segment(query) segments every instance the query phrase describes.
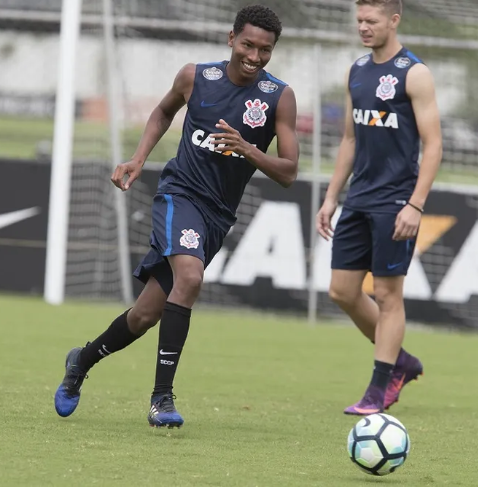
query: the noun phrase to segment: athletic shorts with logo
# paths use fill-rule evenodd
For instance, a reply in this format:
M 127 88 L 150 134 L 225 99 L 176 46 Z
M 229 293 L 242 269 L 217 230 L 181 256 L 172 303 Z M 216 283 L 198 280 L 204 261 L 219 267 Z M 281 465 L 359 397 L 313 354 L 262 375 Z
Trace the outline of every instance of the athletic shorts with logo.
M 166 257 L 181 254 L 194 256 L 201 260 L 206 268 L 223 245 L 223 241 L 227 233 L 216 225 L 208 220 L 199 209 L 199 205 L 194 204 L 188 197 L 180 194 L 156 194 L 152 208 L 152 218 L 153 228 L 150 238 L 151 249 L 132 274 L 145 284 L 151 276 L 156 279 L 168 296 L 173 286 L 173 277 L 172 270 Z
M 335 230 L 332 245 L 332 269 L 345 270 L 370 270 L 374 276 L 382 277 L 406 275 L 412 259 L 416 242 L 416 238 L 403 241 L 396 241 L 392 239 L 395 229 L 395 224 L 397 213 L 386 213 L 358 211 L 348 208 L 344 208 L 338 221 Z

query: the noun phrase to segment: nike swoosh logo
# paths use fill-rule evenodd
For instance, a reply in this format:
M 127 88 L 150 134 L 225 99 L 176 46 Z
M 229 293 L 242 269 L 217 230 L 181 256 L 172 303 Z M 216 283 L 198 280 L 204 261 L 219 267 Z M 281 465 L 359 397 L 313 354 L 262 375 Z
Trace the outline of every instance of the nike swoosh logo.
M 387 270 L 392 270 L 397 268 L 402 265 L 402 262 L 401 262 L 397 264 L 388 264 L 387 268 L 389 269 Z
M 34 207 L 26 209 L 14 211 L 0 215 L 0 229 L 7 227 L 19 222 L 30 218 L 39 214 L 41 210 L 40 207 Z
M 159 350 L 160 355 L 169 355 L 178 354 L 178 352 L 166 352 L 161 349 L 160 352 Z
M 398 391 L 400 391 L 403 386 L 406 376 L 406 374 L 404 373 L 401 378 L 399 382 L 396 386 Z
M 207 108 L 208 107 L 212 107 L 218 105 L 218 103 L 207 103 L 203 100 L 201 103 L 201 107 Z

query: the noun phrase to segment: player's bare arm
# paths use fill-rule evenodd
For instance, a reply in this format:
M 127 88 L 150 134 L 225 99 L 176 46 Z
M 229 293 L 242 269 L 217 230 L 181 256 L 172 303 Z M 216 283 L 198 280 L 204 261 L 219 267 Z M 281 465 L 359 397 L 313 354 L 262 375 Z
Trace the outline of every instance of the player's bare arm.
M 195 64 L 187 64 L 177 74 L 171 88 L 158 105 L 152 112 L 147 122 L 143 133 L 137 148 L 130 161 L 117 166 L 111 177 L 113 184 L 124 191 L 129 189 L 131 185 L 140 175 L 144 164 L 153 149 L 169 128 L 176 114 L 187 102 L 191 94 L 194 82 L 195 70 Z M 123 181 L 127 174 L 128 178 L 126 182 Z
M 407 206 L 397 215 L 396 229 L 393 239 L 398 240 L 404 240 L 416 236 L 421 218 L 421 214 L 438 171 L 442 157 L 442 140 L 439 111 L 436 100 L 434 81 L 431 73 L 428 67 L 422 64 L 416 64 L 409 72 L 407 78 L 407 92 L 411 100 L 420 136 L 423 146 L 423 154 L 416 186 Z
M 355 149 L 355 135 L 353 117 L 353 110 L 352 101 L 348 85 L 350 70 L 346 75 L 346 103 L 345 126 L 344 134 L 339 149 L 333 175 L 329 184 L 323 204 L 316 217 L 316 227 L 318 232 L 324 239 L 328 240 L 332 238 L 334 229 L 331 224 L 331 220 L 337 208 L 339 195 L 346 183 L 352 172 Z
M 221 152 L 232 151 L 243 156 L 250 162 L 270 178 L 284 187 L 288 187 L 296 180 L 298 169 L 299 145 L 296 133 L 296 119 L 297 111 L 295 95 L 291 87 L 285 87 L 276 109 L 275 133 L 276 131 L 278 156 L 267 155 L 263 152 L 243 139 L 240 133 L 221 119 L 216 126 L 222 133 L 214 134 L 211 138 L 216 146 L 216 150 Z

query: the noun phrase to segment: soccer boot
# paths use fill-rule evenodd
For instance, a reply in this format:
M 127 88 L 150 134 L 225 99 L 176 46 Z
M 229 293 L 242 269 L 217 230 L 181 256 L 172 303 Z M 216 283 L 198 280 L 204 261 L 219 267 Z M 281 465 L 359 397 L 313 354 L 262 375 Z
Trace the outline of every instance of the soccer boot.
M 384 409 L 387 410 L 394 404 L 398 402 L 400 393 L 404 386 L 413 380 L 418 380 L 418 377 L 423 374 L 423 366 L 419 359 L 413 356 L 403 352 L 402 351 L 393 370 L 391 379 L 388 386 L 385 394 Z
M 184 420 L 175 407 L 174 402 L 175 396 L 170 393 L 165 393 L 167 394 L 156 395 L 151 398 L 151 408 L 148 415 L 148 421 L 151 427 L 166 427 L 170 428 L 183 426 Z
M 384 412 L 384 393 L 374 386 L 370 385 L 365 393 L 364 397 L 357 403 L 345 409 L 344 413 L 348 415 L 366 416 L 371 414 L 380 413 Z
M 75 347 L 67 354 L 65 367 L 66 369 L 65 375 L 62 382 L 55 393 L 55 408 L 57 413 L 62 417 L 67 417 L 74 412 L 79 402 L 81 389 L 84 380 L 87 376 L 86 373 L 79 368 L 78 363 L 79 355 L 83 347 Z

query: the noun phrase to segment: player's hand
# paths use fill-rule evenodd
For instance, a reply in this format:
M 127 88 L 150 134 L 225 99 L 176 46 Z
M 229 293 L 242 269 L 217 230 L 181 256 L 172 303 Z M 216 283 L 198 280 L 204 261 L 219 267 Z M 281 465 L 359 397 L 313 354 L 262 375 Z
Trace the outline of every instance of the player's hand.
M 230 126 L 222 119 L 220 119 L 216 126 L 222 132 L 210 135 L 211 144 L 215 145 L 215 151 L 223 153 L 232 151 L 239 155 L 245 156 L 250 144 L 246 142 L 238 131 Z
M 131 161 L 124 163 L 118 165 L 111 176 L 111 180 L 115 186 L 123 191 L 127 191 L 131 186 L 135 180 L 139 177 L 142 171 L 142 164 L 136 161 L 132 160 Z M 127 176 L 126 182 L 124 181 Z
M 392 238 L 397 241 L 402 240 L 406 240 L 417 237 L 417 235 L 421 219 L 421 213 L 412 207 L 407 205 L 398 213 L 395 223 L 395 230 L 394 234 Z
M 333 237 L 334 229 L 331 222 L 333 216 L 337 208 L 337 202 L 332 201 L 326 199 L 323 204 L 318 213 L 316 217 L 316 228 L 319 234 L 327 241 Z

